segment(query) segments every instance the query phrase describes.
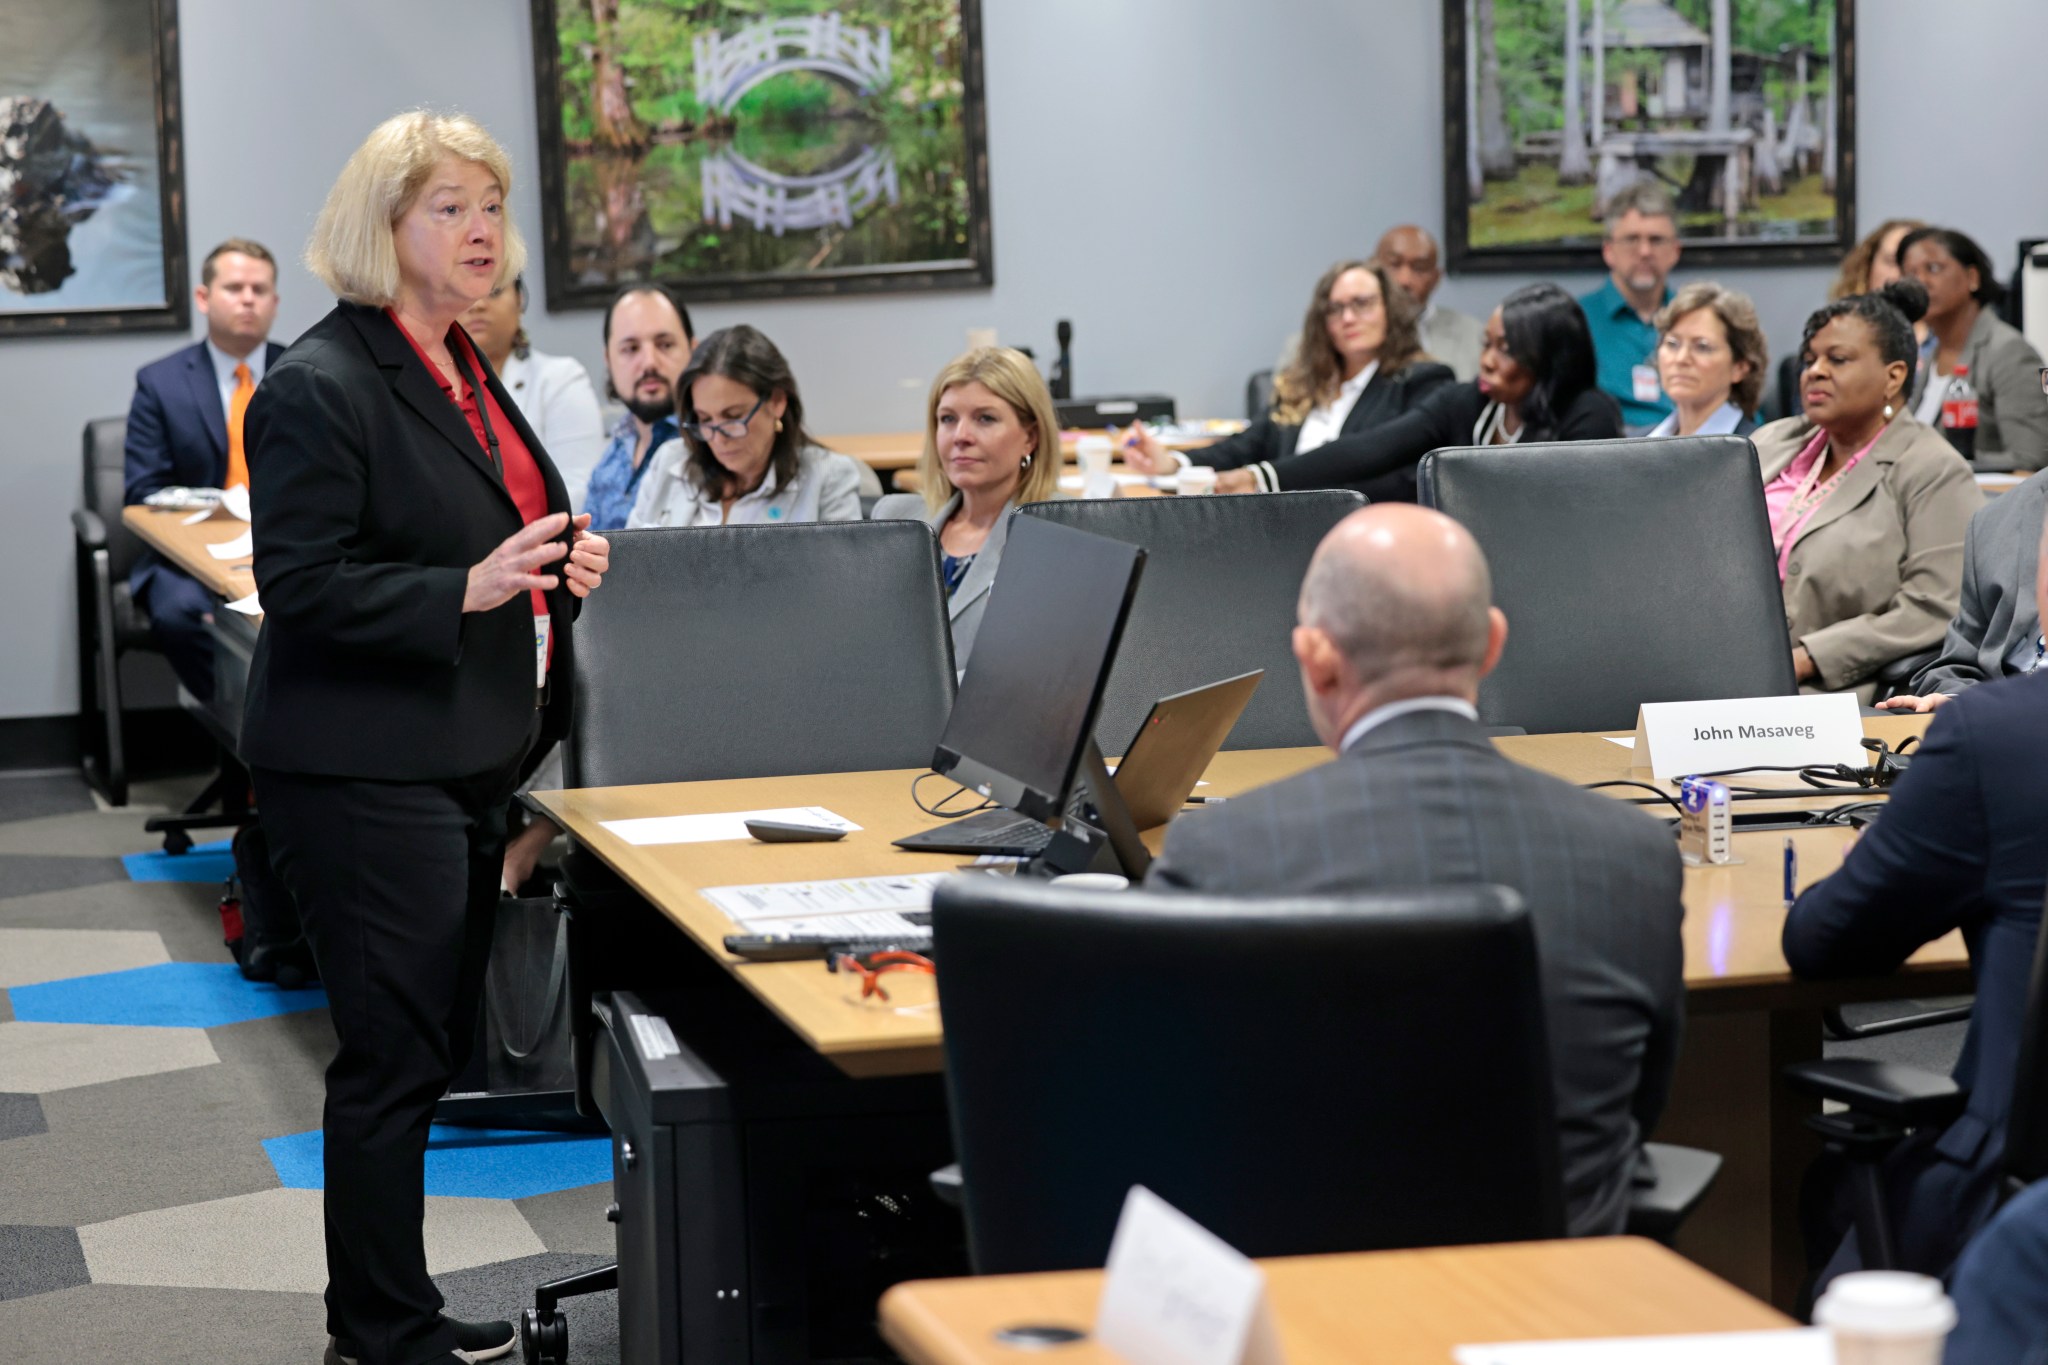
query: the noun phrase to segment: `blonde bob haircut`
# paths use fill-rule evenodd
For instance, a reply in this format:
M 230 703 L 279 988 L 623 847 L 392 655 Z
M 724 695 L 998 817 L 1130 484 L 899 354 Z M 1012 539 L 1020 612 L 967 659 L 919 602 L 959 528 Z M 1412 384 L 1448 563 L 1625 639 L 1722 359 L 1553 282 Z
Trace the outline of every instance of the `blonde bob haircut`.
M 339 299 L 372 307 L 389 307 L 397 301 L 400 275 L 393 234 L 396 223 L 412 207 L 436 167 L 448 156 L 483 166 L 496 178 L 501 195 L 509 202 L 512 182 L 510 158 L 483 126 L 465 114 L 442 115 L 416 109 L 393 117 L 380 124 L 350 157 L 324 203 L 305 251 L 305 264 Z M 523 273 L 526 247 L 508 212 L 502 218 L 502 247 L 493 289 L 500 289 Z
M 937 512 L 955 493 L 938 450 L 937 425 L 939 403 L 947 390 L 978 382 L 1004 401 L 1037 438 L 1029 467 L 1023 470 L 1015 500 L 1019 504 L 1049 500 L 1055 496 L 1063 460 L 1058 423 L 1050 392 L 1033 362 L 1016 350 L 1002 347 L 982 347 L 966 352 L 947 365 L 934 380 L 928 397 L 926 435 L 919 464 L 922 492 L 930 511 Z

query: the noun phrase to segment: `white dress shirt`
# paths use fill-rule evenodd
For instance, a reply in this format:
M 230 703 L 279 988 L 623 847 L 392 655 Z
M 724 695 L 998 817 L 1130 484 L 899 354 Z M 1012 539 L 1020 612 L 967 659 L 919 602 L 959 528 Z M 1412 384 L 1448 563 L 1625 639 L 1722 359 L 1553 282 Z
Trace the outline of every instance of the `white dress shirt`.
M 1693 434 L 1702 436 L 1726 434 L 1733 434 L 1743 419 L 1743 412 L 1731 402 L 1724 404 L 1708 417 L 1699 429 Z M 1675 411 L 1645 434 L 1652 438 L 1671 437 L 1679 434 L 1679 417 Z
M 728 516 L 718 494 L 701 489 L 688 471 L 688 444 L 680 438 L 666 442 L 648 457 L 649 462 L 626 529 L 655 526 L 681 527 L 860 520 L 858 463 L 850 457 L 812 445 L 801 450 L 797 472 L 787 485 L 778 484 L 772 470 L 758 488 L 734 501 Z
M 232 411 L 232 398 L 237 385 L 235 370 L 238 365 L 248 365 L 253 384 L 260 384 L 267 368 L 268 340 L 255 346 L 247 357 L 238 359 L 219 349 L 209 336 L 204 343 L 215 373 L 221 399 L 221 409 L 224 420 Z
M 1463 699 L 1445 695 L 1436 695 L 1405 699 L 1380 706 L 1359 719 L 1347 730 L 1339 746 L 1339 753 L 1346 752 L 1370 731 L 1387 722 L 1410 713 L 1433 710 L 1449 712 L 1477 722 L 1478 714 L 1474 706 Z
M 1298 455 L 1311 451 L 1337 438 L 1349 414 L 1378 371 L 1378 363 L 1375 359 L 1350 380 L 1344 381 L 1332 402 L 1314 407 L 1304 419 L 1300 427 L 1293 454 Z
M 608 439 L 592 383 L 582 364 L 573 358 L 548 355 L 532 350 L 523 358 L 514 352 L 500 373 L 500 380 L 559 472 L 566 486 L 573 514 L 582 512 L 590 477 L 604 450 Z

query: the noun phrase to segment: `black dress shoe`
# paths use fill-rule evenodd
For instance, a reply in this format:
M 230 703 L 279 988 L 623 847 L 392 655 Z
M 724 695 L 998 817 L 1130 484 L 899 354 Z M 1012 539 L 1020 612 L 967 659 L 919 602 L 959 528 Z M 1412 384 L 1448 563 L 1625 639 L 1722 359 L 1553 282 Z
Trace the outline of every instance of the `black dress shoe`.
M 446 1319 L 456 1332 L 457 1344 L 452 1354 L 442 1359 L 461 1362 L 466 1365 L 499 1359 L 509 1354 L 517 1343 L 517 1332 L 510 1323 L 501 1321 L 474 1322 Z M 357 1365 L 362 1352 L 350 1339 L 334 1338 L 328 1348 L 323 1365 Z M 443 1365 L 438 1358 L 432 1365 Z

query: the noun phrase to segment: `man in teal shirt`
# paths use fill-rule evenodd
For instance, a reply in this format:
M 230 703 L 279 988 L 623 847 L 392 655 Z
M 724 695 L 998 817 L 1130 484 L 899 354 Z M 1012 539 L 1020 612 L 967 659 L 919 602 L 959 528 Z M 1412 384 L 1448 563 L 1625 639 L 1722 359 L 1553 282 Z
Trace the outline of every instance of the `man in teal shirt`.
M 1580 299 L 1596 350 L 1599 386 L 1620 402 L 1627 431 L 1634 435 L 1653 427 L 1673 410 L 1658 381 L 1655 359 L 1658 337 L 1653 318 L 1671 296 L 1668 280 L 1682 253 L 1673 205 L 1667 193 L 1654 181 L 1642 181 L 1616 195 L 1607 207 L 1602 254 L 1610 272 L 1608 282 Z

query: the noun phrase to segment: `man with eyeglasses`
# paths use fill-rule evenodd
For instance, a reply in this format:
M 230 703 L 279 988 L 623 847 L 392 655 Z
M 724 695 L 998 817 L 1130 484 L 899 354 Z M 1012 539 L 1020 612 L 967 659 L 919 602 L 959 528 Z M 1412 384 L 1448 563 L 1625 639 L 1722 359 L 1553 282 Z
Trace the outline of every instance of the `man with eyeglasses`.
M 1673 203 L 1667 193 L 1653 181 L 1641 181 L 1616 195 L 1607 205 L 1602 253 L 1609 270 L 1608 282 L 1580 299 L 1596 350 L 1599 386 L 1620 402 L 1626 429 L 1632 435 L 1649 431 L 1673 411 L 1672 404 L 1662 390 L 1655 361 L 1658 334 L 1653 319 L 1671 298 L 1668 280 L 1682 254 Z

